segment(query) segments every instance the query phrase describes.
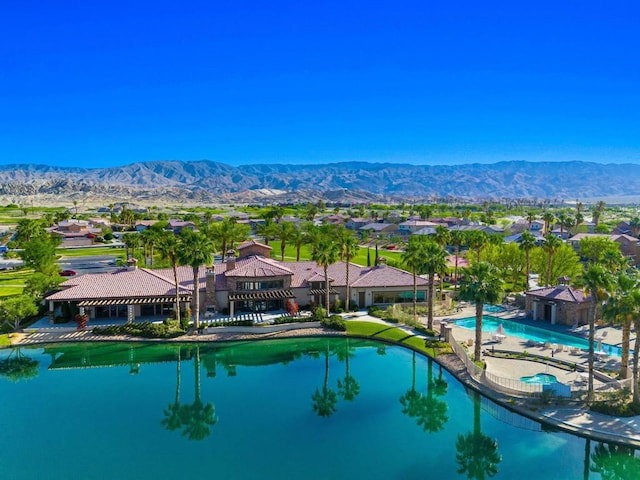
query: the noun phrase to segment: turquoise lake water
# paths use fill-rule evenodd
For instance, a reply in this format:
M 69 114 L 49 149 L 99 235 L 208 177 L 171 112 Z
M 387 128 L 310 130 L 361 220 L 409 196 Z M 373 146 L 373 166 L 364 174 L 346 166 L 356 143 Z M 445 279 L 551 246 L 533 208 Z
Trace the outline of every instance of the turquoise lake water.
M 257 479 L 366 479 L 484 478 L 457 472 L 462 468 L 467 472 L 482 464 L 499 479 L 583 479 L 584 469 L 603 465 L 609 469 L 624 462 L 640 470 L 640 464 L 633 451 L 621 450 L 565 433 L 544 431 L 538 424 L 498 406 L 469 391 L 436 364 L 404 348 L 367 341 L 323 338 L 268 341 L 223 345 L 94 344 L 63 345 L 0 351 L 0 397 L 2 401 L 0 437 L 0 479 L 167 479 L 192 478 Z M 600 479 L 600 474 L 592 471 L 587 478 Z

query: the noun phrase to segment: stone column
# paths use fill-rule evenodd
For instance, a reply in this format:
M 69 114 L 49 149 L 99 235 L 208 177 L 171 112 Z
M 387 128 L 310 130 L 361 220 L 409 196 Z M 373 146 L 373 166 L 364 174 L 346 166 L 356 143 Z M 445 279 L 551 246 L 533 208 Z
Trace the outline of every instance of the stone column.
M 233 319 L 234 317 L 234 301 L 230 300 L 229 303 L 229 313 L 230 319 Z
M 54 306 L 54 302 L 50 300 L 48 303 L 49 303 L 48 314 L 48 319 L 50 324 L 52 324 L 54 323 L 55 313 Z
M 556 321 L 556 311 L 557 305 L 554 303 L 552 303 L 551 306 L 551 324 L 554 325 L 555 325 Z
M 537 312 L 538 310 L 538 301 L 534 300 L 533 303 L 533 310 L 532 308 L 533 316 L 533 321 L 538 320 Z
M 134 306 L 132 305 L 127 305 L 127 322 L 130 323 L 134 321 L 135 317 L 135 313 Z

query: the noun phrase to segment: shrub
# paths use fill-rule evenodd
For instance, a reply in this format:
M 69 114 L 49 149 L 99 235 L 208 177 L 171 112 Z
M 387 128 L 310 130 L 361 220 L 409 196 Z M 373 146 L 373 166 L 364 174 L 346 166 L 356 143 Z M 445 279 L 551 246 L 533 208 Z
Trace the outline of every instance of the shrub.
M 135 323 L 126 323 L 126 324 L 103 327 L 95 327 L 92 332 L 97 335 L 127 335 L 145 338 L 172 338 L 184 334 L 183 330 L 170 326 L 168 322 L 160 324 L 154 324 L 149 322 Z
M 321 321 L 321 325 L 332 330 L 341 331 L 346 331 L 346 325 L 344 319 L 339 315 L 332 315 L 327 318 L 323 318 Z
M 327 313 L 325 309 L 322 307 L 316 307 L 313 311 L 312 316 L 315 321 L 321 321 L 327 317 Z

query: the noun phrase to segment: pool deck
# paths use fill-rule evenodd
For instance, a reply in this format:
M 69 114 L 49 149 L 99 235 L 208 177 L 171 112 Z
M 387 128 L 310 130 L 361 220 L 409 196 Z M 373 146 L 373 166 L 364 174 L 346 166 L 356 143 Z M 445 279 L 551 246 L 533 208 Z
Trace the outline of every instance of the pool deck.
M 623 418 L 609 416 L 589 411 L 579 405 L 570 406 L 566 405 L 534 407 L 525 400 L 515 398 L 488 388 L 473 380 L 460 360 L 454 354 L 437 357 L 436 361 L 440 363 L 464 384 L 479 391 L 488 397 L 507 408 L 523 415 L 581 436 L 587 436 L 600 441 L 627 444 L 640 449 L 640 416 Z M 260 331 L 260 327 L 217 327 L 213 332 L 206 335 L 190 335 L 168 341 L 218 341 L 324 335 L 335 335 L 339 332 L 327 331 L 315 325 L 301 324 L 294 327 L 283 325 L 273 331 Z M 485 356 L 487 371 L 503 377 L 516 379 L 538 373 L 549 373 L 555 375 L 560 382 L 573 385 L 585 382 L 578 372 L 571 372 L 538 363 Z M 88 330 L 78 331 L 72 328 L 56 328 L 49 325 L 49 328 L 35 329 L 29 333 L 17 334 L 12 340 L 13 345 L 34 345 L 59 342 L 106 341 L 150 341 L 147 339 L 133 339 L 129 337 L 112 337 L 96 336 Z M 492 338 L 492 334 L 486 333 L 483 337 L 483 351 L 496 349 L 530 353 L 550 357 L 552 350 L 544 346 L 527 346 L 526 340 L 507 335 L 499 344 Z M 564 333 L 570 333 L 566 327 L 548 325 L 542 322 L 527 322 L 517 310 L 489 314 L 501 318 L 514 320 Z M 586 352 L 576 353 L 569 351 L 553 352 L 553 357 L 576 364 L 581 369 L 585 369 L 588 361 Z M 619 345 L 621 341 L 620 329 L 609 327 L 598 327 L 596 338 L 603 338 L 607 344 Z M 475 316 L 475 307 L 465 307 L 454 314 L 434 318 L 435 328 L 439 328 L 439 323 Z M 619 357 L 604 357 L 596 363 L 596 370 L 612 372 L 619 368 Z M 454 337 L 461 342 L 475 337 L 475 331 L 453 325 Z M 364 312 L 347 317 L 353 321 L 385 322 Z M 601 381 L 595 380 L 595 386 L 599 385 Z M 408 333 L 414 333 L 407 328 Z

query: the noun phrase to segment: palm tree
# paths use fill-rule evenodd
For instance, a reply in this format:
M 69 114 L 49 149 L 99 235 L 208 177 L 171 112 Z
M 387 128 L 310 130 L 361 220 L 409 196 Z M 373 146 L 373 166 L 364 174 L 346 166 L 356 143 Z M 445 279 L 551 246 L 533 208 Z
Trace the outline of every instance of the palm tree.
M 345 311 L 350 312 L 350 263 L 352 258 L 357 255 L 360 248 L 358 242 L 351 232 L 344 227 L 338 229 L 338 239 L 340 243 L 341 256 L 345 263 L 346 288 Z
M 590 264 L 584 274 L 583 278 L 585 289 L 585 293 L 588 293 L 591 301 L 591 305 L 589 317 L 589 335 L 588 384 L 588 397 L 591 402 L 593 398 L 594 360 L 595 322 L 598 311 L 601 304 L 608 296 L 608 292 L 611 290 L 612 282 L 610 275 L 602 265 L 596 264 Z
M 592 210 L 593 221 L 596 227 L 598 225 L 601 217 L 605 210 L 606 206 L 605 202 L 601 200 L 597 202 L 594 206 Z
M 546 211 L 543 215 L 542 220 L 543 218 L 544 224 L 544 234 L 546 234 L 550 233 L 551 228 L 553 225 L 554 220 L 555 222 L 555 216 L 552 212 L 548 211 Z
M 433 363 L 432 359 L 428 359 L 427 370 L 427 393 L 423 400 L 423 407 L 420 412 L 421 414 L 417 422 L 419 426 L 422 426 L 423 430 L 429 432 L 434 433 L 442 430 L 448 420 L 447 414 L 448 406 L 445 400 L 439 399 L 436 390 L 436 384 L 433 378 Z
M 478 230 L 471 230 L 466 232 L 466 243 L 469 247 L 470 250 L 475 250 L 477 259 L 478 263 L 481 258 L 481 253 L 484 248 L 489 242 L 489 238 L 486 232 Z
M 480 395 L 474 391 L 474 430 L 464 435 L 459 434 L 456 443 L 456 460 L 459 465 L 458 473 L 467 475 L 467 478 L 475 480 L 483 480 L 487 477 L 491 478 L 496 475 L 499 471 L 497 467 L 503 458 L 499 454 L 497 441 L 483 434 L 481 430 L 480 417 Z
M 555 254 L 562 244 L 563 242 L 556 236 L 552 234 L 547 234 L 544 238 L 542 245 L 543 250 L 547 252 L 547 270 L 545 278 L 545 285 L 551 285 L 551 278 L 553 263 L 553 258 Z
M 191 266 L 193 273 L 193 285 L 192 308 L 195 329 L 199 328 L 200 309 L 199 290 L 199 285 L 200 277 L 199 273 L 201 265 L 210 265 L 215 248 L 213 243 L 205 234 L 187 229 L 183 229 L 180 234 L 179 239 L 180 248 L 178 254 L 178 260 L 181 264 Z
M 459 230 L 451 230 L 451 243 L 453 244 L 454 248 L 455 262 L 454 267 L 455 287 L 456 291 L 458 287 L 458 265 L 459 251 L 461 246 L 465 245 L 465 241 L 466 237 L 463 231 Z
M 126 252 L 126 256 L 129 257 L 129 251 L 131 251 L 131 255 L 135 257 L 136 251 L 140 247 L 141 243 L 141 236 L 137 233 L 131 232 L 129 233 L 125 233 L 122 237 L 123 243 L 125 244 Z
M 274 234 L 275 232 L 275 238 L 280 240 L 281 244 L 280 246 L 281 254 L 281 261 L 284 261 L 285 252 L 286 246 L 286 242 L 291 238 L 293 234 L 297 229 L 294 223 L 286 221 L 275 224 Z
M 445 251 L 445 258 L 446 256 L 446 249 L 450 242 L 452 237 L 451 232 L 448 228 L 441 225 L 437 225 L 435 229 L 435 233 L 434 238 L 435 242 L 442 247 Z M 440 282 L 439 291 L 439 297 L 442 301 L 443 282 Z
M 222 221 L 212 224 L 211 231 L 212 239 L 218 243 L 221 247 L 222 258 L 225 259 L 229 249 L 233 248 L 234 243 L 242 241 L 248 238 L 250 228 L 246 225 L 236 223 L 235 218 L 227 218 Z
M 295 228 L 291 233 L 289 239 L 290 244 L 294 246 L 296 251 L 296 262 L 300 262 L 300 255 L 302 246 L 306 243 L 306 237 L 303 231 L 299 228 Z
M 503 293 L 503 282 L 500 276 L 499 270 L 492 264 L 485 262 L 479 262 L 464 270 L 460 291 L 458 297 L 462 300 L 475 304 L 476 308 L 475 318 L 476 318 L 474 351 L 474 361 L 479 362 L 481 358 L 482 326 L 482 322 L 483 304 L 488 303 L 493 304 L 497 303 L 501 300 Z
M 315 411 L 319 417 L 330 417 L 336 410 L 337 396 L 336 392 L 331 389 L 328 384 L 329 378 L 329 342 L 326 343 L 325 360 L 325 372 L 322 390 L 316 389 L 315 393 L 312 396 L 314 413 Z
M 329 316 L 330 308 L 330 280 L 328 274 L 328 266 L 337 262 L 340 257 L 340 247 L 333 237 L 326 235 L 322 235 L 315 247 L 312 254 L 312 258 L 318 265 L 323 267 L 323 269 L 325 280 L 325 294 L 326 312 Z
M 403 262 L 410 270 L 413 276 L 413 316 L 414 320 L 417 320 L 417 275 L 423 272 L 423 271 L 426 260 L 426 245 L 427 239 L 423 236 L 411 235 L 401 257 Z
M 602 313 L 605 318 L 622 325 L 621 363 L 620 378 L 627 378 L 628 374 L 630 343 L 630 336 L 631 326 L 634 318 L 640 314 L 640 306 L 637 302 L 637 294 L 639 290 L 638 278 L 634 275 L 625 272 L 618 274 L 615 280 L 615 287 L 613 295 L 609 297 L 603 307 Z
M 173 271 L 175 291 L 175 300 L 176 312 L 175 314 L 179 324 L 181 323 L 180 300 L 180 295 L 179 284 L 177 274 L 178 258 L 180 247 L 177 238 L 173 232 L 169 231 L 162 231 L 159 237 L 158 249 L 162 258 L 170 262 Z
M 521 236 L 519 248 L 525 252 L 525 271 L 526 275 L 525 290 L 529 290 L 530 266 L 530 251 L 535 247 L 537 239 L 534 235 L 527 231 L 524 231 Z
M 637 217 L 634 217 L 630 220 L 629 225 L 631 232 L 634 237 L 638 237 L 640 233 L 640 217 L 635 216 Z
M 446 270 L 447 266 L 447 259 L 446 250 L 440 245 L 429 240 L 425 245 L 425 249 L 424 253 L 425 257 L 422 265 L 424 274 L 428 274 L 429 282 L 428 289 L 429 293 L 427 301 L 428 303 L 428 328 L 433 329 L 434 286 L 435 280 L 435 275 L 438 274 L 441 278 Z

